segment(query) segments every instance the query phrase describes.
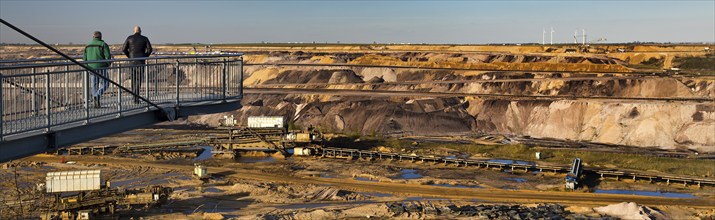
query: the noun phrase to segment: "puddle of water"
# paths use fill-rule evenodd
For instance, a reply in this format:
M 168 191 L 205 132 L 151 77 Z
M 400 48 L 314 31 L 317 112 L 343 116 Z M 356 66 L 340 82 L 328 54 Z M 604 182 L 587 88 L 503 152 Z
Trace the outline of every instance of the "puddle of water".
M 663 192 L 653 191 L 630 190 L 595 190 L 594 193 L 603 194 L 617 194 L 634 195 L 651 196 L 671 198 L 698 198 L 692 194 L 684 193 Z
M 109 185 L 113 188 L 120 187 L 124 188 L 128 188 L 141 187 L 151 185 L 163 185 L 168 184 L 170 180 L 175 179 L 190 179 L 190 177 L 185 176 L 180 173 L 167 173 L 148 178 L 137 178 L 121 180 L 111 180 Z
M 524 178 L 504 178 L 504 180 L 508 180 L 513 181 L 519 183 L 523 183 L 528 181 Z
M 175 192 L 184 191 L 191 191 L 195 190 L 196 187 L 190 186 L 180 186 L 178 187 L 173 187 L 173 191 Z
M 369 179 L 371 178 L 361 177 L 354 177 L 355 180 L 366 181 L 374 182 L 378 182 L 377 180 Z
M 312 204 L 295 204 L 279 206 L 276 208 L 281 209 L 308 209 L 319 208 L 321 207 L 334 205 L 335 204 L 321 203 L 314 203 Z
M 181 213 L 187 214 L 191 214 L 195 211 L 202 211 L 208 213 L 228 213 L 233 212 L 242 208 L 246 206 L 244 202 L 236 200 L 234 201 L 227 201 L 224 200 L 220 201 L 202 201 L 203 206 L 201 206 L 195 209 L 194 208 L 181 210 Z M 169 208 L 172 205 L 168 205 Z M 233 204 L 230 203 L 233 202 Z
M 444 198 L 440 198 L 424 197 L 408 197 L 403 201 L 413 201 L 430 200 L 448 200 L 450 199 Z
M 114 181 L 110 181 L 110 186 L 113 188 L 120 187 L 124 187 L 130 185 L 135 185 L 131 183 L 135 183 L 140 182 L 142 181 L 139 179 L 127 179 L 129 180 Z
M 533 162 L 523 161 L 515 160 L 497 159 L 489 159 L 491 160 L 487 160 L 487 162 L 494 162 L 508 164 L 526 165 L 535 165 L 535 163 Z
M 510 186 L 503 186 L 502 189 L 505 190 L 516 190 L 520 189 L 518 187 Z
M 140 132 L 132 130 L 129 131 L 127 131 L 120 134 L 131 135 L 137 135 L 141 134 Z
M 319 177 L 324 178 L 336 178 L 333 176 L 325 173 L 321 173 Z
M 349 202 L 343 203 L 316 203 L 302 204 L 304 203 L 298 204 L 294 204 L 278 206 L 275 208 L 282 209 L 311 209 L 323 207 L 327 206 L 344 205 L 357 205 L 374 203 L 376 202 L 368 200 L 366 201 Z
M 452 184 L 432 184 L 432 186 L 446 187 L 451 188 L 483 188 L 483 187 L 476 185 L 470 185 Z
M 179 176 L 173 179 L 180 180 L 192 180 L 192 177 L 183 175 L 181 176 Z
M 391 197 L 394 195 L 392 194 L 384 193 L 372 192 L 370 193 L 365 193 L 363 194 L 369 196 L 374 197 Z
M 196 157 L 191 161 L 199 161 L 206 160 L 211 158 L 213 154 L 212 151 L 213 151 L 213 147 L 209 146 L 201 146 L 202 149 L 203 147 L 203 151 Z
M 217 188 L 211 187 L 210 188 L 206 188 L 202 191 L 204 192 L 215 193 L 225 192 L 224 191 Z
M 270 156 L 258 157 L 250 157 L 242 156 L 244 157 L 239 157 L 235 158 L 235 161 L 239 163 L 257 163 L 272 162 L 276 162 L 276 160 L 275 158 Z
M 401 173 L 398 178 L 395 179 L 418 179 L 423 177 L 422 175 L 417 173 L 417 170 L 411 169 L 405 169 L 401 170 Z
M 457 159 L 457 156 L 451 155 L 453 156 L 448 156 L 444 158 L 446 159 Z

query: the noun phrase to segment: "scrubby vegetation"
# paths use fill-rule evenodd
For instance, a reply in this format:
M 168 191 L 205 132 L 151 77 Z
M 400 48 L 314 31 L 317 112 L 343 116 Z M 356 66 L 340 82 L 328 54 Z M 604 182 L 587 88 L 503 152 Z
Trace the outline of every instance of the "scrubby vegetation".
M 629 169 L 645 171 L 657 171 L 672 174 L 705 177 L 712 177 L 715 173 L 715 166 L 702 166 L 705 161 L 694 159 L 672 158 L 659 157 L 647 155 L 610 152 L 586 151 L 567 149 L 553 149 L 542 147 L 532 147 L 520 144 L 510 145 L 492 145 L 470 144 L 446 143 L 421 143 L 417 146 L 408 141 L 393 139 L 388 139 L 381 142 L 384 146 L 394 148 L 411 148 L 417 153 L 428 153 L 435 149 L 444 148 L 453 149 L 462 152 L 481 155 L 488 157 L 519 160 L 534 161 L 534 156 L 536 152 L 541 152 L 545 157 L 541 161 L 557 164 L 570 164 L 574 158 L 580 158 L 585 162 L 587 166 L 604 167 L 616 167 L 622 169 Z
M 711 75 L 715 75 L 715 54 L 711 53 L 703 57 L 679 57 L 674 60 L 677 67 L 683 70 L 697 73 Z

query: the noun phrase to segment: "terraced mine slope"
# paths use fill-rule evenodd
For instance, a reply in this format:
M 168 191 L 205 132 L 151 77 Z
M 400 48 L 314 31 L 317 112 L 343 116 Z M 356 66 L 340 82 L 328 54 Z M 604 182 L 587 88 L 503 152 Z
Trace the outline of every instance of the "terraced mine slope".
M 158 46 L 158 53 L 206 51 L 238 51 L 246 53 L 244 81 L 245 91 L 244 108 L 233 113 L 240 122 L 252 115 L 285 115 L 291 118 L 291 125 L 297 127 L 316 126 L 328 132 L 406 136 L 417 135 L 496 134 L 531 138 L 543 138 L 688 151 L 715 152 L 715 68 L 706 63 L 714 57 L 711 45 L 594 45 L 587 47 L 576 45 L 542 46 L 416 45 L 264 45 Z M 23 58 L 44 56 L 31 47 L 3 46 L 3 58 Z M 215 125 L 224 114 L 191 117 L 188 122 Z M 199 85 L 202 81 L 194 76 L 183 76 L 183 83 Z M 82 48 L 65 45 L 64 50 L 77 53 Z M 670 70 L 671 66 L 681 68 L 677 71 Z

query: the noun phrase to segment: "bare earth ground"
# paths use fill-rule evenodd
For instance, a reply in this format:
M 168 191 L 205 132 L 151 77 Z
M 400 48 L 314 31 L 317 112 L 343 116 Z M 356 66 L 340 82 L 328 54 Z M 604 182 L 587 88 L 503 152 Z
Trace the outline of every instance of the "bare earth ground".
M 597 166 L 620 168 L 637 163 L 684 164 L 676 169 L 683 174 L 712 179 L 712 160 L 689 158 L 696 152 L 706 154 L 715 152 L 715 104 L 715 78 L 707 60 L 712 58 L 712 51 L 703 51 L 703 45 L 598 45 L 574 54 L 566 54 L 565 49 L 578 46 L 568 45 L 557 46 L 347 45 L 216 45 L 208 50 L 247 52 L 244 84 L 247 88 L 243 108 L 229 113 L 197 116 L 170 125 L 138 130 L 81 144 L 86 145 L 133 145 L 207 138 L 206 129 L 201 127 L 172 129 L 193 124 L 214 125 L 222 115 L 233 114 L 240 122 L 253 115 L 283 115 L 291 118 L 294 127 L 319 126 L 327 132 L 363 136 L 425 137 L 482 134 L 543 138 L 617 146 L 603 152 L 631 152 L 619 156 L 618 163 L 593 164 Z M 649 217 L 680 219 L 714 218 L 715 214 L 715 194 L 713 188 L 625 181 L 594 180 L 576 192 L 563 191 L 563 176 L 545 173 L 523 173 L 418 163 L 296 157 L 287 160 L 263 157 L 246 157 L 236 160 L 212 159 L 205 161 L 214 177 L 205 184 L 191 176 L 193 154 L 181 153 L 92 156 L 66 156 L 77 164 L 59 163 L 61 156 L 40 155 L 3 164 L 0 174 L 3 201 L 11 201 L 18 195 L 33 193 L 34 184 L 43 181 L 46 172 L 64 170 L 103 169 L 112 187 L 132 188 L 158 184 L 174 187 L 169 203 L 159 208 L 122 210 L 120 216 L 154 219 L 211 219 L 232 218 L 255 219 L 414 218 L 498 218 L 497 211 L 484 216 L 456 210 L 518 210 L 523 213 L 540 209 L 570 218 L 612 216 L 630 219 L 633 213 L 654 213 Z M 498 149 L 484 152 L 466 147 L 428 147 L 419 145 L 408 151 L 442 156 L 457 155 L 474 158 L 489 158 L 499 153 Z M 596 189 L 642 190 L 693 194 L 695 199 L 683 199 L 590 193 Z M 22 46 L 0 46 L 0 59 L 21 59 L 53 56 L 43 48 Z M 574 152 L 599 152 L 592 149 L 544 149 L 563 157 L 545 161 L 561 165 L 572 158 Z M 628 156 L 653 149 L 690 157 L 685 160 Z M 192 46 L 156 46 L 159 52 L 192 51 Z M 521 154 L 501 153 L 511 158 L 531 158 L 532 151 L 513 151 Z M 372 146 L 374 150 L 401 151 L 407 149 L 388 146 Z M 76 53 L 82 46 L 63 46 L 61 50 Z M 663 70 L 673 67 L 684 68 L 677 76 Z M 445 207 L 452 207 L 450 212 L 435 212 Z M 1 217 L 14 210 L 0 210 Z M 565 210 L 547 204 L 561 204 Z M 189 83 L 197 80 L 188 76 Z
M 659 185 L 636 182 L 601 181 L 597 189 L 626 189 L 691 193 L 697 196 L 698 200 L 618 195 L 596 194 L 585 192 L 563 192 L 563 176 L 545 173 L 510 173 L 494 170 L 394 161 L 376 161 L 307 157 L 292 157 L 285 159 L 266 157 L 249 157 L 233 160 L 215 158 L 205 161 L 213 178 L 205 184 L 193 178 L 191 157 L 164 158 L 160 157 L 135 155 L 131 158 L 111 155 L 103 156 L 65 156 L 66 160 L 76 162 L 76 164 L 59 163 L 61 156 L 51 155 L 40 155 L 12 162 L 19 165 L 20 185 L 29 188 L 33 183 L 42 181 L 46 172 L 64 170 L 99 169 L 105 170 L 107 179 L 112 187 L 134 188 L 157 184 L 174 187 L 174 191 L 168 204 L 157 208 L 126 210 L 120 211 L 120 216 L 140 216 L 150 219 L 178 218 L 203 219 L 223 218 L 268 219 L 363 218 L 369 217 L 430 218 L 470 218 L 463 214 L 437 214 L 421 211 L 395 212 L 390 206 L 396 204 L 411 204 L 417 207 L 430 207 L 494 205 L 517 205 L 525 207 L 536 207 L 540 204 L 556 203 L 564 205 L 570 216 L 607 216 L 596 212 L 592 208 L 613 204 L 623 201 L 632 201 L 658 210 L 670 218 L 695 218 L 699 215 L 706 215 L 715 208 L 715 194 L 710 187 L 701 189 L 674 185 Z M 156 142 L 175 140 L 176 136 L 169 131 L 180 132 L 185 130 L 141 129 L 93 141 L 100 144 L 109 141 L 125 143 L 131 136 L 133 142 L 151 141 Z M 12 174 L 14 167 L 0 170 L 3 191 L 13 191 Z M 422 175 L 402 177 L 404 170 L 415 170 L 407 173 Z M 147 134 L 142 138 L 137 138 L 137 134 Z

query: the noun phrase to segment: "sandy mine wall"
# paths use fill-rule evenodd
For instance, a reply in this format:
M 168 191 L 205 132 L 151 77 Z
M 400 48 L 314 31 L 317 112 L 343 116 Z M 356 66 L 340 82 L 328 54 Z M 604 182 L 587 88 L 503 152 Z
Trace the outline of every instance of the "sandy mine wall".
M 225 114 L 233 114 L 242 122 L 250 115 L 282 115 L 288 117 L 294 127 L 316 126 L 328 132 L 371 134 L 420 135 L 447 135 L 463 133 L 489 133 L 551 138 L 668 149 L 688 149 L 703 152 L 715 152 L 715 102 L 678 102 L 631 100 L 546 100 L 540 101 L 508 98 L 480 98 L 459 96 L 436 98 L 397 96 L 385 97 L 358 95 L 343 96 L 308 94 L 278 95 L 246 94 L 241 110 Z M 244 85 L 248 87 L 322 89 L 341 89 L 375 91 L 407 91 L 478 94 L 588 96 L 620 97 L 679 98 L 715 98 L 715 80 L 709 78 L 641 76 L 614 73 L 602 74 L 547 73 L 444 70 L 428 70 L 376 67 L 299 67 L 262 65 L 245 67 Z M 449 55 L 430 53 L 410 53 L 382 55 L 289 53 L 288 52 L 249 55 L 246 62 L 267 63 L 346 63 L 358 61 L 379 65 L 418 62 L 462 62 L 466 57 L 469 63 L 534 63 L 555 64 L 563 62 L 578 64 L 585 62 L 589 65 L 619 65 L 607 60 L 592 60 L 577 58 L 556 60 L 548 56 Z M 190 117 L 189 122 L 215 125 L 224 114 Z M 532 79 L 536 80 L 501 82 L 491 80 Z M 594 77 L 590 79 L 568 81 L 572 77 Z M 185 79 L 189 82 L 196 80 L 189 74 Z M 423 82 L 415 84 L 399 84 L 402 82 Z M 614 79 L 607 77 L 632 77 Z M 430 83 L 456 81 L 448 83 Z
M 260 115 L 283 115 L 291 119 L 297 127 L 317 126 L 325 131 L 332 132 L 371 134 L 436 135 L 446 135 L 472 132 L 554 138 L 667 149 L 688 149 L 703 152 L 715 152 L 715 105 L 708 103 L 699 104 L 670 102 L 630 103 L 593 101 L 589 102 L 565 100 L 561 101 L 519 101 L 451 98 L 423 99 L 379 99 L 364 97 L 339 98 L 322 95 L 253 95 L 245 97 L 243 109 L 226 114 L 234 114 L 241 122 L 249 116 Z M 189 122 L 216 125 L 222 114 L 191 117 Z
M 294 88 L 350 89 L 373 90 L 447 92 L 485 94 L 534 95 L 587 96 L 666 98 L 664 97 L 693 98 L 702 97 L 715 98 L 715 79 L 691 78 L 641 77 L 630 79 L 602 79 L 603 75 L 592 74 L 593 79 L 579 80 L 565 80 L 568 76 L 563 74 L 539 75 L 528 73 L 518 73 L 507 74 L 492 72 L 475 73 L 466 71 L 436 70 L 430 71 L 381 68 L 283 67 L 247 67 L 244 85 L 251 86 Z M 495 79 L 542 79 L 549 78 L 551 80 L 508 82 L 489 82 Z M 428 83 L 440 81 L 464 81 L 452 83 Z M 401 82 L 425 82 L 422 84 L 398 84 Z M 588 75 L 578 77 L 588 77 Z
M 704 152 L 715 152 L 715 106 L 711 103 L 706 104 L 672 103 L 667 102 L 653 103 L 588 102 L 578 101 L 517 101 L 495 100 L 470 100 L 468 110 L 475 118 L 477 132 L 511 134 L 585 141 L 646 147 L 653 146 L 664 149 L 689 149 Z

